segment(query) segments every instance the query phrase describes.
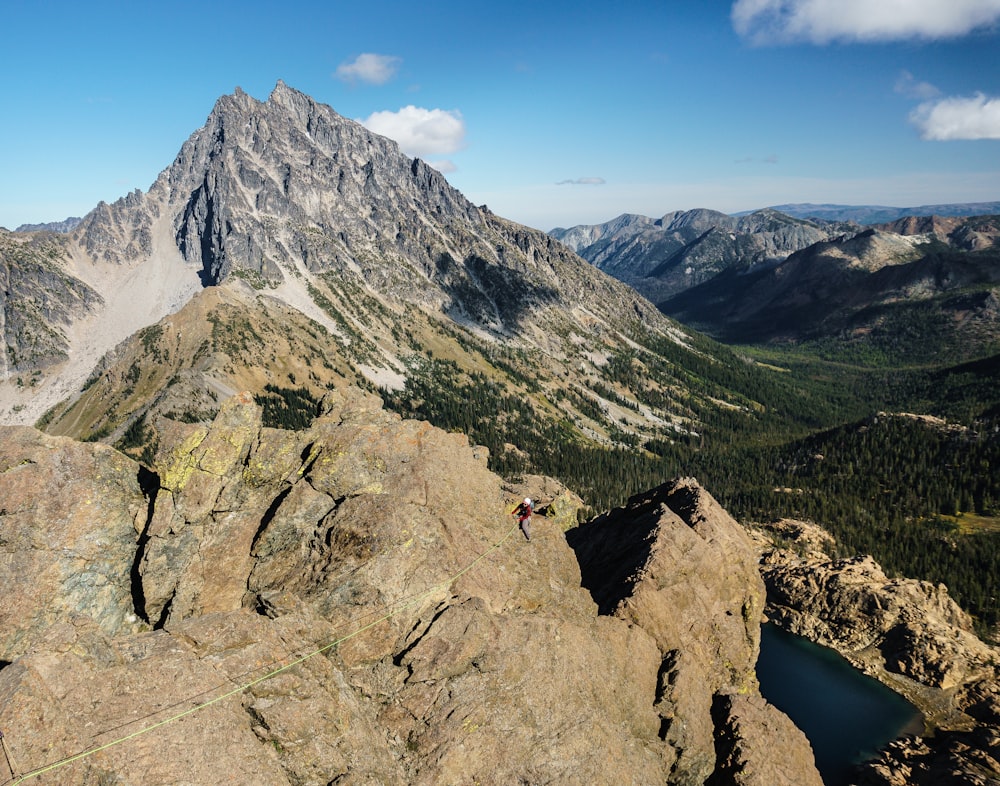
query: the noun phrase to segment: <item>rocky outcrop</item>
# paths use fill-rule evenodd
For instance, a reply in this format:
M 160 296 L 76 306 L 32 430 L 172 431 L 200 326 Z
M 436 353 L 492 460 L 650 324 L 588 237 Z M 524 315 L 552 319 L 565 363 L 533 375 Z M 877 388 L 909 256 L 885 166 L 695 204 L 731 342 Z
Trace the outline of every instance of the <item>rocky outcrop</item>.
M 140 465 L 107 446 L 45 436 L 28 427 L 5 427 L 0 444 L 0 662 L 12 661 L 29 651 L 52 628 L 85 616 L 95 629 L 108 636 L 138 630 L 132 594 L 132 569 L 139 530 L 144 526 L 147 506 L 142 494 Z
M 819 776 L 813 774 L 810 744 L 803 733 L 782 713 L 756 693 L 742 694 L 720 694 L 713 699 L 712 714 L 715 725 L 716 770 L 706 782 L 707 786 L 767 786 L 771 784 L 821 784 Z
M 995 652 L 975 636 L 971 619 L 949 596 L 946 587 L 912 579 L 889 579 L 871 556 L 789 565 L 768 563 L 763 572 L 768 588 L 768 615 L 783 628 L 872 664 L 873 668 L 904 677 L 931 688 L 949 690 L 980 677 Z
M 329 393 L 313 426 L 299 433 L 261 427 L 259 406 L 246 394 L 227 400 L 212 424 L 163 423 L 160 451 L 148 470 L 108 447 L 45 436 L 26 428 L 6 428 L 0 436 L 0 539 L 4 568 L 0 573 L 0 717 L 13 768 L 41 783 L 386 783 L 700 783 L 709 775 L 751 784 L 753 772 L 785 772 L 774 783 L 816 783 L 808 751 L 757 696 L 752 673 L 762 589 L 738 526 L 692 481 L 680 482 L 573 535 L 578 551 L 594 556 L 613 525 L 625 528 L 614 561 L 642 568 L 618 574 L 627 589 L 594 583 L 598 562 L 588 557 L 584 576 L 562 530 L 573 517 L 574 498 L 547 479 L 526 477 L 523 486 L 507 490 L 465 438 L 385 413 L 375 397 L 350 389 Z M 541 500 L 530 543 L 522 539 L 509 513 L 517 492 Z M 756 728 L 783 754 L 764 767 Z M 652 513 L 665 500 L 679 511 Z
M 149 198 L 137 188 L 111 205 L 102 201 L 77 224 L 72 233 L 91 259 L 122 266 L 132 265 L 149 257 L 153 251 L 154 220 L 160 216 L 160 207 L 156 200 Z
M 775 720 L 780 714 L 759 696 L 754 669 L 759 648 L 759 623 L 764 601 L 764 587 L 758 574 L 756 552 L 748 536 L 694 479 L 683 479 L 631 499 L 626 506 L 598 517 L 566 535 L 580 562 L 582 578 L 603 614 L 626 620 L 652 635 L 662 656 L 657 703 L 661 737 L 679 749 L 671 783 L 700 783 L 713 776 L 719 782 L 819 783 L 810 748 L 803 735 L 789 723 Z M 753 759 L 754 744 L 772 753 L 772 766 L 764 767 Z M 747 727 L 753 727 L 756 742 L 747 745 Z M 773 756 L 774 750 L 782 750 L 779 763 Z M 768 781 L 765 770 L 778 779 Z M 764 779 L 754 781 L 753 770 Z

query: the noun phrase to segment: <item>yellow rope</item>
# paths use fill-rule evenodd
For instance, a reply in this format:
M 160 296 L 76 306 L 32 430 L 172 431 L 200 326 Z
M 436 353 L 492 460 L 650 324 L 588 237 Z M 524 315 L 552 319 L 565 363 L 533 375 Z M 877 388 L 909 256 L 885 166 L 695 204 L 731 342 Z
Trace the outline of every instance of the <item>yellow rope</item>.
M 287 664 L 204 702 L 124 736 L 53 763 L 20 775 L 10 782 L 16 784 L 68 765 L 160 728 L 224 700 L 290 669 L 352 638 L 397 614 L 457 580 L 504 543 L 518 526 L 514 525 L 500 540 L 455 574 L 412 598 L 392 611 L 342 637 L 335 640 Z

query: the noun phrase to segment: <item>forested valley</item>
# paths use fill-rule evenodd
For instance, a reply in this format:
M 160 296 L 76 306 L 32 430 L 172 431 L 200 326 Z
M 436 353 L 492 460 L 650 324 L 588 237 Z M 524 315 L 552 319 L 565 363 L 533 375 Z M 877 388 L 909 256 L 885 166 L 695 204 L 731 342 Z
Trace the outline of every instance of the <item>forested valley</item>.
M 447 362 L 433 361 L 409 378 L 404 391 L 379 391 L 390 409 L 468 434 L 472 441 L 490 447 L 492 468 L 509 477 L 528 471 L 552 475 L 582 495 L 595 512 L 622 504 L 629 496 L 679 475 L 695 475 L 734 516 L 745 522 L 766 522 L 783 516 L 817 522 L 837 537 L 837 556 L 870 552 L 890 574 L 946 583 L 953 596 L 973 615 L 982 636 L 994 636 L 1000 617 L 1000 396 L 996 382 L 1000 356 L 952 367 L 906 369 L 865 366 L 827 360 L 799 351 L 745 349 L 731 351 L 731 362 L 692 368 L 690 383 L 710 389 L 715 383 L 743 393 L 755 405 L 736 410 L 692 404 L 701 429 L 695 434 L 643 439 L 624 433 L 613 447 L 583 440 L 571 429 L 539 412 L 528 399 L 481 375 L 466 375 Z M 631 365 L 608 363 L 609 386 Z M 664 358 L 673 350 L 662 345 Z

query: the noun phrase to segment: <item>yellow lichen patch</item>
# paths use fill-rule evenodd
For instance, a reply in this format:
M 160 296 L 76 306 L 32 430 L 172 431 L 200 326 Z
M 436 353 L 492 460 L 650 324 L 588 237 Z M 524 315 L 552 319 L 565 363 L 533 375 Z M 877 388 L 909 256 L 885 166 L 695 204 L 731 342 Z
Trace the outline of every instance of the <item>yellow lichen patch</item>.
M 175 492 L 179 491 L 184 488 L 192 473 L 196 468 L 198 463 L 194 453 L 208 435 L 208 430 L 204 428 L 198 428 L 182 441 L 171 453 L 167 468 L 161 474 L 161 485 L 165 488 Z
M 232 432 L 226 431 L 219 433 L 214 432 L 209 439 L 205 440 L 198 462 L 199 468 L 211 474 L 222 475 L 238 462 L 241 456 L 256 434 L 256 430 L 248 427 L 244 427 Z
M 352 496 L 369 495 L 376 495 L 384 493 L 385 490 L 382 482 L 374 481 L 366 485 L 352 490 L 351 491 Z

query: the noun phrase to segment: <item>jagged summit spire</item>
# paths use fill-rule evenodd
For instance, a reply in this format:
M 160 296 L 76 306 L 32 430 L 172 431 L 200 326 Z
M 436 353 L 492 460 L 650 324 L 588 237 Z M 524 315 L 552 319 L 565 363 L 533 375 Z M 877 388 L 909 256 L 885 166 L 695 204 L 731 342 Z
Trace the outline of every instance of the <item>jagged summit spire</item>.
M 344 119 L 333 110 L 330 106 L 319 103 L 306 94 L 289 86 L 283 80 L 278 79 L 266 102 L 268 108 L 278 107 L 286 111 L 291 112 L 297 121 L 308 123 L 314 116 L 322 114 L 327 121 L 340 121 Z
M 311 98 L 304 93 L 289 86 L 282 79 L 278 79 L 267 100 L 268 103 L 274 103 L 283 104 L 290 100 L 305 100 L 311 103 L 315 103 Z
M 271 92 L 269 99 L 288 93 L 301 95 L 303 94 L 287 85 L 283 80 L 279 78 Z
M 391 264 L 418 265 L 431 272 L 455 236 L 467 236 L 470 225 L 482 224 L 482 213 L 451 186 L 439 172 L 402 154 L 397 143 L 374 133 L 278 79 L 267 101 L 258 101 L 240 89 L 219 98 L 203 127 L 190 136 L 172 165 L 159 177 L 159 195 L 168 201 L 177 244 L 186 261 L 199 265 L 205 284 L 219 283 L 235 269 L 274 284 L 284 280 L 289 260 L 302 259 L 317 270 L 351 266 L 360 257 L 375 257 Z M 322 251 L 310 247 L 322 236 Z

